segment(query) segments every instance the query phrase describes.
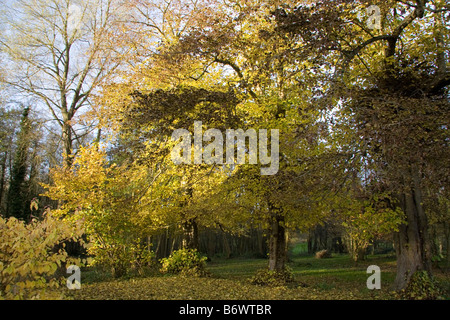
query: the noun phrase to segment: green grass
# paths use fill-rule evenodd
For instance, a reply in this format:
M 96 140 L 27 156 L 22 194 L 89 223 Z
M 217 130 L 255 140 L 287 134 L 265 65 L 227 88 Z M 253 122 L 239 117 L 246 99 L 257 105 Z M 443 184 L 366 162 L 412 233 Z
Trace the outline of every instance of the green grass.
M 207 269 L 210 273 L 210 277 L 200 278 L 173 276 L 163 276 L 153 270 L 143 276 L 130 278 L 112 279 L 110 275 L 102 273 L 94 269 L 82 271 L 82 289 L 68 293 L 73 299 L 193 299 L 197 300 L 208 299 L 240 299 L 244 300 L 301 299 L 395 299 L 390 288 L 395 278 L 396 269 L 395 258 L 391 255 L 384 255 L 368 256 L 366 260 L 355 264 L 348 255 L 335 255 L 327 259 L 319 259 L 309 256 L 292 254 L 288 264 L 294 275 L 295 281 L 284 286 L 275 288 L 252 285 L 249 280 L 254 276 L 257 270 L 266 268 L 268 259 L 257 259 L 235 258 L 231 259 L 217 258 L 207 263 Z M 366 272 L 368 265 L 378 265 L 381 270 L 382 290 L 369 290 L 366 286 L 366 281 L 369 276 Z M 445 287 L 450 287 L 450 274 L 437 271 L 435 275 Z
M 367 278 L 366 270 L 369 265 L 374 264 L 379 265 L 382 271 L 382 275 L 386 276 L 388 280 L 393 280 L 392 274 L 395 276 L 395 258 L 388 256 L 370 256 L 365 260 L 356 265 L 351 260 L 348 255 L 335 255 L 331 258 L 327 259 L 319 259 L 309 256 L 300 256 L 289 259 L 288 265 L 292 270 L 297 279 L 307 279 L 317 277 L 333 277 L 345 281 L 355 281 Z M 267 259 L 240 259 L 217 259 L 208 264 L 208 270 L 215 276 L 220 278 L 241 279 L 250 277 L 259 269 L 265 268 L 267 264 Z
M 290 251 L 292 254 L 296 256 L 301 255 L 306 255 L 308 252 L 308 246 L 307 242 L 299 242 L 294 245 L 293 246 Z

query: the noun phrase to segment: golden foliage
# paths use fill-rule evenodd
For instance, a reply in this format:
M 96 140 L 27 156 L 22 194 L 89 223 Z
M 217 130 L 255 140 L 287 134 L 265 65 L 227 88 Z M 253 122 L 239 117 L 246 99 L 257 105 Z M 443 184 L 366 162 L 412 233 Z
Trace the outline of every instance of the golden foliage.
M 48 190 L 47 195 L 54 199 L 63 200 L 64 204 L 55 212 L 66 220 L 83 223 L 89 239 L 88 253 L 94 256 L 92 263 L 110 269 L 115 275 L 120 276 L 132 268 L 139 268 L 150 263 L 152 255 L 147 245 L 142 242 L 158 224 L 158 219 L 142 219 L 149 216 L 145 214 L 145 205 L 152 182 L 152 172 L 147 167 L 126 164 L 121 166 L 108 164 L 105 153 L 95 145 L 89 148 L 81 148 L 78 154 L 74 159 L 74 165 L 71 169 L 65 168 L 56 168 L 51 172 L 54 184 L 46 186 Z
M 6 219 L 0 217 L 0 299 L 38 299 L 61 298 L 61 294 L 55 291 L 61 284 L 61 275 L 58 276 L 58 268 L 64 268 L 65 264 L 73 264 L 80 265 L 80 260 L 70 258 L 65 250 L 64 240 L 80 241 L 83 230 L 80 224 L 69 224 L 54 217 L 55 216 L 48 210 L 44 215 L 42 220 L 35 219 L 28 224 L 13 217 Z

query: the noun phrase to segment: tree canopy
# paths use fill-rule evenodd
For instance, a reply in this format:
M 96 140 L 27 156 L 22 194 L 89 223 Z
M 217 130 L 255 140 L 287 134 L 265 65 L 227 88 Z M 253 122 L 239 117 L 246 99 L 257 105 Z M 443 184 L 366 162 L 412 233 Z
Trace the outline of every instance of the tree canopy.
M 450 8 L 444 0 L 391 1 L 313 1 L 217 0 L 183 1 L 146 0 L 77 2 L 53 0 L 21 1 L 1 11 L 7 23 L 0 39 L 1 58 L 11 62 L 0 69 L 0 81 L 11 96 L 28 101 L 25 110 L 14 109 L 14 101 L 5 102 L 0 114 L 1 213 L 7 217 L 31 220 L 30 204 L 46 203 L 57 218 L 69 223 L 82 223 L 93 265 L 109 268 L 116 277 L 144 267 L 161 257 L 166 270 L 177 270 L 176 262 L 193 259 L 197 268 L 203 269 L 204 259 L 198 258 L 197 250 L 221 247 L 230 256 L 230 243 L 250 239 L 252 250 L 268 256 L 268 274 L 289 278 L 288 249 L 292 234 L 307 235 L 308 243 L 330 249 L 330 243 L 346 242 L 345 249 L 357 263 L 365 258 L 368 248 L 381 239 L 393 244 L 396 256 L 395 290 L 405 290 L 418 274 L 432 275 L 434 256 L 445 256 L 449 262 L 450 238 L 448 200 L 450 159 L 448 134 L 450 73 L 449 68 Z M 33 122 L 48 130 L 45 136 L 61 157 L 49 161 L 51 152 L 42 150 Z M 29 119 L 29 113 L 44 110 L 45 117 Z M 46 192 L 31 192 L 37 180 Z M 326 229 L 324 244 L 316 236 Z M 13 133 L 11 121 L 20 129 Z

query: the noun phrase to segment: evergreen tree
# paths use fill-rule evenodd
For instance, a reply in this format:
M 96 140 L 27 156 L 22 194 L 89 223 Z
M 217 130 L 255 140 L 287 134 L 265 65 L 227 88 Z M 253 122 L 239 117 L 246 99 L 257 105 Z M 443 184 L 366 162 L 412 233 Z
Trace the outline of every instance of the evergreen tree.
M 19 219 L 26 219 L 27 217 L 25 204 L 26 200 L 25 180 L 27 171 L 27 164 L 28 152 L 30 141 L 30 134 L 31 126 L 29 118 L 29 107 L 25 107 L 24 112 L 23 110 L 20 128 L 17 139 L 17 146 L 12 167 L 10 183 L 8 195 L 8 203 L 7 216 L 11 217 L 15 217 Z

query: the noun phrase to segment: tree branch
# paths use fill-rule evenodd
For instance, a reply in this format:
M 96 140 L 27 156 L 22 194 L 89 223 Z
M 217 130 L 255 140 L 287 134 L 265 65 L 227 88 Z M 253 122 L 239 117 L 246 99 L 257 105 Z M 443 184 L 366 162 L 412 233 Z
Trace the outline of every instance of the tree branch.
M 237 65 L 231 61 L 227 59 L 222 59 L 216 56 L 214 59 L 214 62 L 221 63 L 221 64 L 230 66 L 237 74 L 239 77 L 241 79 L 245 81 L 243 73 Z M 246 84 L 246 88 L 249 90 L 249 94 L 255 99 L 257 98 L 257 96 Z

